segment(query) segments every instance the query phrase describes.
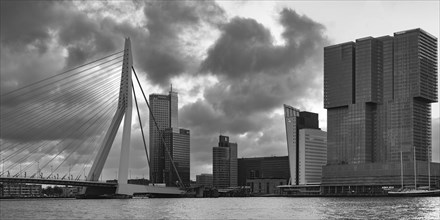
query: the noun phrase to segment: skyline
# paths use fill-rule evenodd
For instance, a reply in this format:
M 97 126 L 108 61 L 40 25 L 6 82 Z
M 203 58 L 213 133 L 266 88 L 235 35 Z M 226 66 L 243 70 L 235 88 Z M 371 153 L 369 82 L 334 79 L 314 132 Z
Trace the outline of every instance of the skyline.
M 326 131 L 326 112 L 323 106 L 323 93 L 322 86 L 323 76 L 322 55 L 323 47 L 369 36 L 377 37 L 408 29 L 421 28 L 439 38 L 439 2 L 358 2 L 354 3 L 294 2 L 162 2 L 158 3 L 126 2 L 88 2 L 84 5 L 77 2 L 37 2 L 15 3 L 1 1 L 1 92 L 3 93 L 57 73 L 66 66 L 76 66 L 85 61 L 105 55 L 123 47 L 123 38 L 128 32 L 133 42 L 134 61 L 147 94 L 167 92 L 170 84 L 179 92 L 179 126 L 191 129 L 191 179 L 195 179 L 196 174 L 212 172 L 211 150 L 216 144 L 218 134 L 226 135 L 239 144 L 238 157 L 285 156 L 287 151 L 282 104 L 288 104 L 306 111 L 319 113 L 320 127 Z M 141 137 L 133 135 L 130 168 L 134 176 L 148 175 L 145 159 L 138 152 L 143 151 Z M 119 148 L 113 147 L 104 171 L 104 178 L 113 178 L 118 165 Z M 439 109 L 437 103 L 432 105 L 433 149 L 439 146 Z M 373 18 L 361 16 L 373 11 L 387 12 L 392 16 L 382 21 L 384 13 L 378 13 Z M 19 14 L 8 4 L 20 5 L 27 13 Z M 416 6 L 427 10 L 418 10 L 409 16 L 403 16 Z M 133 123 L 133 133 L 138 133 L 139 124 Z M 20 58 L 23 63 L 18 67 L 15 60 Z M 353 19 L 344 18 L 344 12 L 348 13 Z M 117 147 L 120 140 L 119 134 L 115 142 Z M 146 107 L 140 107 L 147 116 Z M 362 12 L 356 14 L 354 8 Z M 438 157 L 433 161 L 440 161 Z

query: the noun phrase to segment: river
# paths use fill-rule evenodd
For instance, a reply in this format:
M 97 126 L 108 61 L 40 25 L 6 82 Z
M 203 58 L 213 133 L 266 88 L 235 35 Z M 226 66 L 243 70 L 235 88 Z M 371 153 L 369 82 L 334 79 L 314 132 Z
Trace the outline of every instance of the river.
M 329 197 L 321 198 L 295 198 L 281 197 L 274 198 L 254 197 L 246 198 L 190 198 L 168 199 L 154 199 L 94 200 L 58 199 L 32 199 L 0 200 L 0 219 L 336 219 L 340 218 L 359 219 L 383 218 L 402 219 L 440 219 L 440 197 L 427 197 L 405 198 L 382 197 L 334 198 Z

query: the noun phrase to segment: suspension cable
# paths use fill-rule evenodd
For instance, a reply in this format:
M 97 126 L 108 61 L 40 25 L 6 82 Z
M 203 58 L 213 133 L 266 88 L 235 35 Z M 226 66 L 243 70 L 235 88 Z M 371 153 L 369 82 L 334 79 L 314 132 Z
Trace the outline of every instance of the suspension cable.
M 146 144 L 145 138 L 143 130 L 142 121 L 140 116 L 140 112 L 138 106 L 138 104 L 135 91 L 133 84 L 133 82 L 131 82 L 132 86 L 133 94 L 135 101 L 136 107 L 138 118 L 140 125 L 142 136 L 143 143 L 146 154 L 148 165 L 151 169 L 150 161 L 147 149 Z
M 57 112 L 56 115 L 50 114 L 45 114 L 49 116 L 47 117 L 58 118 L 47 124 L 49 127 L 53 127 L 53 129 L 46 132 L 37 132 L 36 134 L 29 136 L 30 140 L 40 137 L 45 136 L 49 132 L 54 134 L 58 131 L 63 131 L 62 127 L 67 127 L 66 124 L 61 123 L 70 117 L 70 116 L 81 115 L 87 112 L 89 105 L 94 103 L 94 100 L 88 100 L 79 105 L 69 109 L 65 108 Z M 112 87 L 109 87 L 101 91 L 100 89 L 94 93 L 105 95 L 107 91 L 113 90 Z M 31 121 L 30 124 L 36 124 L 44 122 L 46 119 L 43 118 L 36 121 Z M 10 149 L 20 144 L 16 143 L 6 147 L 4 150 Z M 29 126 L 21 132 L 24 133 L 31 130 L 31 126 Z M 17 151 L 17 153 L 24 149 L 25 145 Z M 108 82 L 116 81 L 112 80 Z M 70 122 L 74 123 L 75 121 Z M 66 112 L 66 114 L 62 113 Z M 57 125 L 54 127 L 52 126 Z
M 2 95 L 0 96 L 5 96 L 19 91 L 37 84 L 56 77 L 67 73 L 80 68 L 96 62 L 107 58 L 123 52 L 123 50 L 118 52 L 117 52 L 104 57 L 87 63 L 76 67 L 60 73 L 52 76 L 48 78 L 43 79 L 20 88 L 9 92 Z

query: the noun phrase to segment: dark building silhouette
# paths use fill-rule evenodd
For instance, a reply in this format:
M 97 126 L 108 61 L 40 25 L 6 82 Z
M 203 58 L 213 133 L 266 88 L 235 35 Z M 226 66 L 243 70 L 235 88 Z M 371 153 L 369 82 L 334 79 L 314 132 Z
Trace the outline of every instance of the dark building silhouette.
M 386 36 L 377 38 L 369 37 L 358 39 L 354 42 L 349 42 L 324 48 L 324 106 L 327 110 L 328 148 L 327 165 L 324 169 L 323 185 L 401 185 L 401 169 L 400 160 L 403 159 L 404 184 L 414 184 L 414 164 L 419 171 L 418 185 L 427 185 L 427 163 L 430 159 L 431 145 L 431 103 L 437 102 L 437 38 L 420 29 L 415 29 L 394 33 L 394 37 Z
M 204 186 L 210 188 L 208 187 L 213 187 L 213 175 L 211 174 L 199 174 L 201 175 L 196 175 L 196 184 L 199 186 Z
M 233 143 L 229 142 L 229 137 L 227 136 L 220 135 L 219 140 L 218 147 L 213 147 L 213 183 L 214 187 L 218 188 L 222 188 L 233 187 L 237 186 L 237 143 Z
M 289 160 L 288 156 L 283 156 L 279 157 L 264 157 L 246 158 L 242 158 L 238 159 L 238 186 L 246 186 L 247 180 L 254 179 L 284 179 L 286 184 L 288 182 L 290 177 Z

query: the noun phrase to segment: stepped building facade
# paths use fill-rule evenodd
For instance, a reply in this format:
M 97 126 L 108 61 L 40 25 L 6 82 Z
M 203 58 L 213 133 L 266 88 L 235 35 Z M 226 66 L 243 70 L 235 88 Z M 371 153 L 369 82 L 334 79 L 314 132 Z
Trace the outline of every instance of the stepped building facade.
M 385 36 L 376 38 L 368 37 L 351 42 L 330 46 L 324 48 L 324 106 L 327 110 L 328 149 L 327 154 L 327 164 L 323 170 L 323 184 L 325 192 L 352 191 L 353 187 L 363 187 L 363 190 L 379 191 L 384 186 L 397 187 L 403 185 L 428 185 L 428 163 L 431 157 L 431 103 L 437 102 L 437 38 L 419 28 L 395 33 L 391 36 Z M 431 164 L 432 184 L 439 178 L 438 164 Z

